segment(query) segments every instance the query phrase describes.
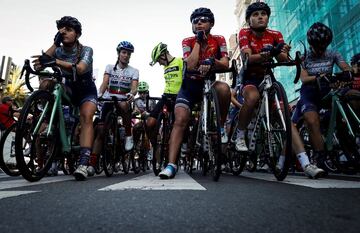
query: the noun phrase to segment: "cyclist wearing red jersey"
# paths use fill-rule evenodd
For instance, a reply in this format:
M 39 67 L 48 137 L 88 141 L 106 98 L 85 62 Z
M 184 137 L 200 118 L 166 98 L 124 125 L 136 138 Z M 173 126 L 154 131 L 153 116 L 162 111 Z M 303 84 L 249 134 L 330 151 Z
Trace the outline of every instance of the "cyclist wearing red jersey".
M 214 24 L 214 16 L 210 9 L 206 8 L 198 8 L 193 11 L 190 17 L 192 25 L 192 30 L 195 36 L 184 39 L 182 43 L 184 60 L 187 64 L 182 84 L 176 100 L 175 111 L 175 122 L 171 134 L 169 144 L 169 164 L 164 170 L 159 173 L 160 178 L 164 179 L 173 178 L 176 172 L 176 160 L 184 134 L 184 132 L 190 118 L 191 110 L 195 103 L 201 102 L 204 82 L 204 77 L 209 76 L 210 69 L 224 69 L 228 68 L 229 64 L 226 42 L 223 36 L 209 34 Z M 219 100 L 221 104 L 220 108 L 222 125 L 224 125 L 230 102 L 230 87 L 225 83 L 215 81 L 213 85 L 217 91 Z M 190 74 L 189 71 L 197 71 L 201 74 L 196 75 Z
M 242 87 L 240 93 L 244 99 L 244 103 L 239 113 L 238 134 L 237 132 L 236 150 L 241 151 L 248 151 L 245 140 L 245 131 L 253 115 L 255 109 L 260 99 L 260 94 L 258 90 L 258 86 L 263 81 L 265 69 L 260 64 L 275 58 L 279 61 L 287 61 L 290 49 L 289 45 L 285 44 L 282 34 L 278 31 L 272 30 L 267 28 L 271 11 L 268 5 L 263 2 L 255 2 L 248 6 L 246 13 L 246 20 L 250 28 L 241 29 L 239 33 L 239 44 L 242 56 L 249 55 L 248 62 L 248 69 L 243 73 Z M 306 175 L 313 178 L 316 178 L 323 174 L 324 171 L 311 164 L 305 152 L 304 146 L 294 125 L 292 125 L 292 146 Z M 278 164 L 278 168 L 282 169 L 285 159 L 281 154 Z

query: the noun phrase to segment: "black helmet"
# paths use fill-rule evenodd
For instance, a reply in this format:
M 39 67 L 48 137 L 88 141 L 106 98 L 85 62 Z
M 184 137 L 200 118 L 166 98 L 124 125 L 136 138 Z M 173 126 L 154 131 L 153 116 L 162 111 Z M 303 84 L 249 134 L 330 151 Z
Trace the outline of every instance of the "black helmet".
M 201 16 L 208 17 L 210 19 L 210 23 L 214 23 L 214 16 L 211 10 L 210 9 L 201 7 L 202 8 L 198 8 L 193 11 L 190 17 L 190 22 L 192 22 L 194 18 L 201 17 Z
M 328 45 L 332 42 L 333 34 L 331 29 L 327 26 L 322 23 L 318 22 L 316 22 L 311 26 L 307 32 L 307 40 L 309 44 L 315 48 L 320 49 L 326 49 Z
M 80 22 L 75 18 L 70 16 L 65 16 L 58 20 L 56 22 L 58 30 L 59 29 L 66 26 L 74 29 L 77 34 L 81 35 L 82 33 L 82 26 Z
M 123 50 L 122 49 L 130 51 L 131 53 L 134 52 L 134 47 L 130 42 L 126 41 L 121 41 L 118 45 L 116 49 L 118 53 L 119 52 L 121 51 L 119 50 Z
M 263 2 L 254 2 L 247 7 L 246 12 L 246 20 L 248 20 L 253 12 L 261 10 L 263 10 L 267 13 L 268 17 L 270 17 L 271 11 L 270 7 L 265 3 Z
M 360 63 L 360 53 L 356 54 L 351 58 L 351 65 L 358 64 Z

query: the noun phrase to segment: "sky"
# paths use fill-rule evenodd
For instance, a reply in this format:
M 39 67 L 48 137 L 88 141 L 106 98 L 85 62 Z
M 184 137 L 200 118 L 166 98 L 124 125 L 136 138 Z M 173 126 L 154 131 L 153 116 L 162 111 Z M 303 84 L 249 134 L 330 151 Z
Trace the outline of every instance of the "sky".
M 237 23 L 234 13 L 236 1 L 231 0 L 121 0 L 0 0 L 0 55 L 11 56 L 15 65 L 22 65 L 24 60 L 33 55 L 40 54 L 42 50 L 46 51 L 52 44 L 57 30 L 55 21 L 66 15 L 74 16 L 81 22 L 83 33 L 79 40 L 84 45 L 92 47 L 94 52 L 93 59 L 94 73 L 98 73 L 96 83 L 99 88 L 102 81 L 104 71 L 107 64 L 115 64 L 117 57 L 116 48 L 119 42 L 125 40 L 129 41 L 136 47 L 129 64 L 140 71 L 140 81 L 146 81 L 150 84 L 150 96 L 160 96 L 163 92 L 164 85 L 163 68 L 157 64 L 153 67 L 149 66 L 151 59 L 151 52 L 154 46 L 160 42 L 167 43 L 169 52 L 174 56 L 181 57 L 182 53 L 181 41 L 185 38 L 193 35 L 189 18 L 193 10 L 199 7 L 206 7 L 211 9 L 215 16 L 215 24 L 211 32 L 213 34 L 223 35 L 228 42 L 230 35 L 236 33 Z

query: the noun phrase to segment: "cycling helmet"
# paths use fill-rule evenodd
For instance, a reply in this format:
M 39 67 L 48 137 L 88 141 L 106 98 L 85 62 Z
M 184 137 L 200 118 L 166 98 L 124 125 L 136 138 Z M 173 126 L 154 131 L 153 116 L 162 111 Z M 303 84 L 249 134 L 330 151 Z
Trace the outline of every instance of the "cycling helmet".
M 269 18 L 271 14 L 271 10 L 270 8 L 266 3 L 262 2 L 254 2 L 247 7 L 246 12 L 246 20 L 248 20 L 253 12 L 261 10 L 264 10 L 267 14 Z
M 351 58 L 351 65 L 359 64 L 360 62 L 360 53 L 356 54 Z
M 190 22 L 192 22 L 194 18 L 201 17 L 201 16 L 208 17 L 210 19 L 210 23 L 214 23 L 214 16 L 211 10 L 210 9 L 201 7 L 202 8 L 198 8 L 193 11 L 190 17 Z
M 332 42 L 333 34 L 331 29 L 327 26 L 322 23 L 318 22 L 316 22 L 311 26 L 307 32 L 307 40 L 310 45 L 317 49 L 322 49 L 322 50 L 326 49 L 328 45 Z
M 58 30 L 59 29 L 66 26 L 74 29 L 76 33 L 81 35 L 82 33 L 82 26 L 80 22 L 75 18 L 70 16 L 65 16 L 58 20 L 56 22 Z
M 147 92 L 149 90 L 149 86 L 147 82 L 143 81 L 142 81 L 140 82 L 139 83 L 138 88 L 138 92 Z
M 127 50 L 131 52 L 134 52 L 134 47 L 130 42 L 126 41 L 121 41 L 118 45 L 116 49 L 118 53 L 119 52 L 120 52 L 121 49 L 123 49 Z
M 162 54 L 167 52 L 167 45 L 162 43 L 161 41 L 158 45 L 156 45 L 152 51 L 151 57 L 152 61 L 151 60 L 150 64 L 152 67 L 158 60 L 161 55 Z

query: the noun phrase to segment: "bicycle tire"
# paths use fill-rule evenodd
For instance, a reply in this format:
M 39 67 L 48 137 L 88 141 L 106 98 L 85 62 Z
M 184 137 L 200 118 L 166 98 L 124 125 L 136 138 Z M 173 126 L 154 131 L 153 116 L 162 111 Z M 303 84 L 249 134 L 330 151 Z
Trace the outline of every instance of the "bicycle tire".
M 247 153 L 243 152 L 238 152 L 235 148 L 235 143 L 230 140 L 229 140 L 228 144 L 230 144 L 227 151 L 227 156 L 231 171 L 233 175 L 237 176 L 241 174 L 245 167 L 247 160 Z M 231 139 L 235 138 L 233 134 L 235 130 L 236 131 L 238 123 L 238 114 L 236 114 L 231 123 L 230 134 L 229 133 Z
M 117 141 L 118 132 L 117 127 L 117 119 L 116 115 L 112 112 L 109 112 L 106 117 L 105 120 L 104 127 L 104 131 L 103 158 L 103 168 L 106 175 L 108 177 L 112 176 L 114 172 L 115 161 Z
M 275 155 L 269 157 L 269 165 L 272 170 L 274 175 L 278 181 L 282 181 L 286 178 L 291 163 L 292 151 L 291 121 L 287 98 L 286 93 L 283 87 L 280 82 L 274 81 L 269 93 L 269 118 L 271 128 L 265 140 L 267 144 L 269 151 L 273 151 Z M 280 117 L 274 100 L 276 95 L 280 103 L 280 109 L 284 119 L 285 123 L 286 130 L 283 129 Z M 281 145 L 285 146 L 285 154 L 284 152 L 285 160 L 282 169 L 278 169 L 277 166 L 278 161 L 283 149 L 284 149 Z
M 211 174 L 214 181 L 218 181 L 220 177 L 221 173 L 222 158 L 221 141 L 221 119 L 220 108 L 216 90 L 212 87 L 208 96 L 209 103 L 208 106 L 209 107 L 208 112 L 208 131 L 212 134 L 208 137 L 209 141 L 209 162 Z
M 45 105 L 51 106 L 46 113 L 43 119 L 50 119 L 52 105 L 54 107 L 54 95 L 48 91 L 42 90 L 38 90 L 33 93 L 26 102 L 20 114 L 16 131 L 15 140 L 15 148 L 17 164 L 22 176 L 27 180 L 31 182 L 37 181 L 46 175 L 51 165 L 57 151 L 59 144 L 58 125 L 55 124 L 51 126 L 47 125 L 46 127 L 54 127 L 52 130 L 53 135 L 47 135 L 43 132 L 47 130 L 38 130 L 37 134 L 33 134 L 33 131 L 37 123 L 37 119 L 43 112 Z M 25 155 L 30 160 L 25 162 Z M 25 152 L 29 152 L 29 157 L 23 153 Z M 57 122 L 57 116 L 55 116 L 54 122 Z M 49 154 L 45 150 L 49 147 Z M 36 156 L 40 154 L 42 155 L 40 157 Z M 29 119 L 31 119 L 31 123 Z
M 168 132 L 169 128 L 168 124 L 169 124 L 166 119 L 164 113 L 160 113 L 157 120 L 156 127 L 156 142 L 154 146 L 153 144 L 153 161 L 152 159 L 153 171 L 156 177 L 158 175 L 163 167 L 165 167 L 166 161 L 166 157 L 168 152 L 166 147 L 167 147 L 168 140 L 170 135 L 170 132 Z
M 17 168 L 16 163 L 15 157 L 14 143 L 13 136 L 11 133 L 15 130 L 17 123 L 13 123 L 10 127 L 6 129 L 2 135 L 0 142 L 0 151 L 1 155 L 0 156 L 0 167 L 7 175 L 12 176 L 18 176 L 21 174 L 19 169 Z M 5 159 L 5 156 L 9 156 L 10 157 Z

